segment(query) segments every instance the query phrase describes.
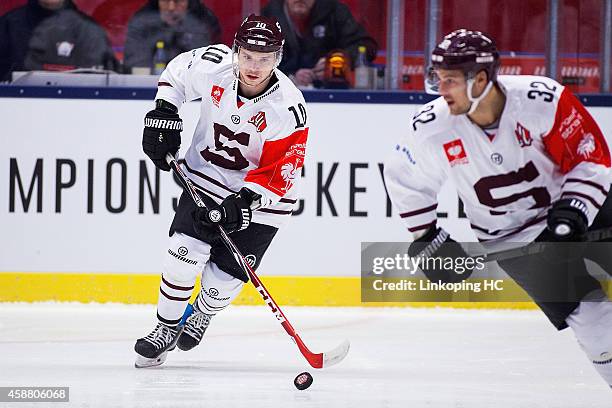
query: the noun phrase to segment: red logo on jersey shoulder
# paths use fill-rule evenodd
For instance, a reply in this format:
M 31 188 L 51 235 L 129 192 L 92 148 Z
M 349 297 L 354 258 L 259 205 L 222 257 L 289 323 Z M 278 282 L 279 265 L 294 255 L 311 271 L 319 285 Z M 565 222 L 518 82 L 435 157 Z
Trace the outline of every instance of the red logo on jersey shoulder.
M 220 101 L 222 96 L 224 92 L 224 88 L 221 87 L 216 85 L 213 85 L 211 92 L 211 96 L 213 104 L 218 107 L 219 107 Z
M 523 125 L 518 122 L 517 122 L 515 131 L 515 135 L 517 139 L 517 140 L 521 147 L 526 147 L 531 145 L 532 143 L 532 138 L 529 130 L 523 126 Z
M 575 135 L 581 135 L 584 133 L 583 128 L 584 119 L 580 112 L 573 105 L 571 108 L 571 113 L 564 118 L 561 123 L 558 127 L 558 132 L 560 133 L 563 140 L 567 140 Z
M 306 143 L 297 143 L 292 145 L 286 153 L 284 159 L 278 163 L 275 167 L 272 178 L 268 184 L 270 188 L 284 194 L 294 185 L 295 179 L 300 176 L 300 170 L 303 166 L 304 160 Z
M 591 132 L 584 134 L 581 140 L 578 145 L 577 149 L 577 153 L 581 156 L 586 160 L 591 159 L 591 155 L 597 150 L 597 145 L 595 137 Z M 598 157 L 593 157 L 596 159 L 600 159 L 602 154 L 598 154 Z
M 261 132 L 266 129 L 267 125 L 265 113 L 262 111 L 260 111 L 252 117 L 251 118 L 248 122 L 249 123 L 254 125 L 257 131 L 257 132 Z
M 286 137 L 278 140 L 266 141 L 263 146 L 260 160 L 259 167 L 248 172 L 244 179 L 247 182 L 254 182 L 278 195 L 282 196 L 299 180 L 304 161 L 308 129 L 298 130 Z
M 465 164 L 469 163 L 466 152 L 461 139 L 456 139 L 443 145 L 446 156 L 452 168 L 456 165 Z

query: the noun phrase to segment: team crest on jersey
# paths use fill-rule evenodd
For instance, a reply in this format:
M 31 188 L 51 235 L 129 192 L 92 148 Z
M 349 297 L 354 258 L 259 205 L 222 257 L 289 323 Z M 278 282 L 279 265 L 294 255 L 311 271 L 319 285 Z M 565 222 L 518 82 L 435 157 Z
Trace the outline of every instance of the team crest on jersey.
M 532 143 L 532 138 L 529 130 L 522 125 L 518 122 L 517 123 L 515 133 L 517 140 L 521 147 L 526 147 L 531 145 Z
M 248 122 L 249 123 L 254 125 L 257 131 L 261 133 L 262 131 L 266 129 L 267 125 L 265 113 L 262 111 L 260 111 L 252 117 L 251 118 Z
M 218 107 L 219 107 L 221 98 L 224 92 L 224 88 L 221 87 L 216 85 L 213 85 L 211 92 L 211 96 L 213 104 Z
M 458 165 L 465 164 L 469 163 L 466 152 L 461 139 L 456 139 L 443 145 L 445 153 L 451 167 Z
M 591 155 L 596 149 L 595 136 L 591 133 L 586 133 L 581 140 L 577 148 L 577 153 L 586 159 L 589 159 Z
M 284 163 L 281 167 L 280 174 L 285 184 L 281 189 L 281 190 L 286 192 L 293 186 L 295 179 L 297 175 L 297 171 L 301 166 L 301 162 L 299 158 L 296 158 L 294 162 Z
M 304 160 L 306 143 L 296 143 L 291 146 L 285 154 L 284 159 L 276 165 L 273 176 L 268 186 L 272 189 L 281 194 L 285 193 L 294 186 L 295 181 L 300 175 L 300 170 L 303 166 Z

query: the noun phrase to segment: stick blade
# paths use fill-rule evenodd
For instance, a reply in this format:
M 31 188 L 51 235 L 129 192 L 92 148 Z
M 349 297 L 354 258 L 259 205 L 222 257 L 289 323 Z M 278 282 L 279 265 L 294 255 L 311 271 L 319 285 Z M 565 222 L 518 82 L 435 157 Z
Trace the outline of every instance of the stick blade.
M 350 342 L 347 340 L 343 340 L 345 341 L 334 349 L 330 351 L 323 353 L 323 361 L 322 368 L 326 368 L 337 364 L 341 362 L 345 358 L 349 351 L 350 347 Z

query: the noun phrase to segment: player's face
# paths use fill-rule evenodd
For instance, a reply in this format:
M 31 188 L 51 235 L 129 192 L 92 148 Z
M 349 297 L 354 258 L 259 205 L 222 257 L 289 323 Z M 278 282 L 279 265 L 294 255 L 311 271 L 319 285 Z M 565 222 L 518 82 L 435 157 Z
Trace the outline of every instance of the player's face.
M 246 85 L 255 86 L 260 84 L 268 78 L 269 78 L 271 71 L 274 69 L 276 61 L 276 54 L 273 52 L 269 53 L 265 53 L 247 50 L 240 48 L 238 55 L 238 63 L 241 79 Z
M 471 104 L 467 96 L 467 84 L 464 73 L 459 70 L 452 70 L 438 69 L 436 72 L 440 80 L 439 87 L 439 93 L 445 100 L 450 110 L 451 114 L 456 115 L 464 114 L 469 111 Z

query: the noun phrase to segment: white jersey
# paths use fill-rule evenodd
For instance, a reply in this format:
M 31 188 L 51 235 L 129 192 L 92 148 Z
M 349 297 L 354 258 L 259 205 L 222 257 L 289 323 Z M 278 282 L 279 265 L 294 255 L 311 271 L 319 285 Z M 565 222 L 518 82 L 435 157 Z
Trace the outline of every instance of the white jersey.
M 467 115 L 451 115 L 445 100 L 441 97 L 422 107 L 414 117 L 407 133 L 385 165 L 385 181 L 390 198 L 409 231 L 420 234 L 436 222 L 437 192 L 447 179 L 451 180 L 464 204 L 466 214 L 477 237 L 482 241 L 497 241 L 532 242 L 545 228 L 547 215 L 552 203 L 562 198 L 576 197 L 588 206 L 588 220 L 590 225 L 608 194 L 612 180 L 609 150 L 601 131 L 590 115 L 570 91 L 549 78 L 534 76 L 498 76 L 498 84 L 506 96 L 506 103 L 496 133 L 489 134 L 469 120 Z
M 306 123 L 307 116 L 303 95 L 283 73 L 277 69 L 273 71 L 278 81 L 261 95 L 249 100 L 241 101 L 238 96 L 238 82 L 233 73 L 231 49 L 224 45 L 213 45 L 181 54 L 171 61 L 160 77 L 156 99 L 163 99 L 179 107 L 185 102 L 201 98 L 201 113 L 191 144 L 186 153 L 183 167 L 189 177 L 200 190 L 220 203 L 225 197 L 246 187 L 262 196 L 263 207 L 253 213 L 253 222 L 261 223 L 278 227 L 290 216 L 297 202 L 297 186 L 304 160 L 308 130 Z

